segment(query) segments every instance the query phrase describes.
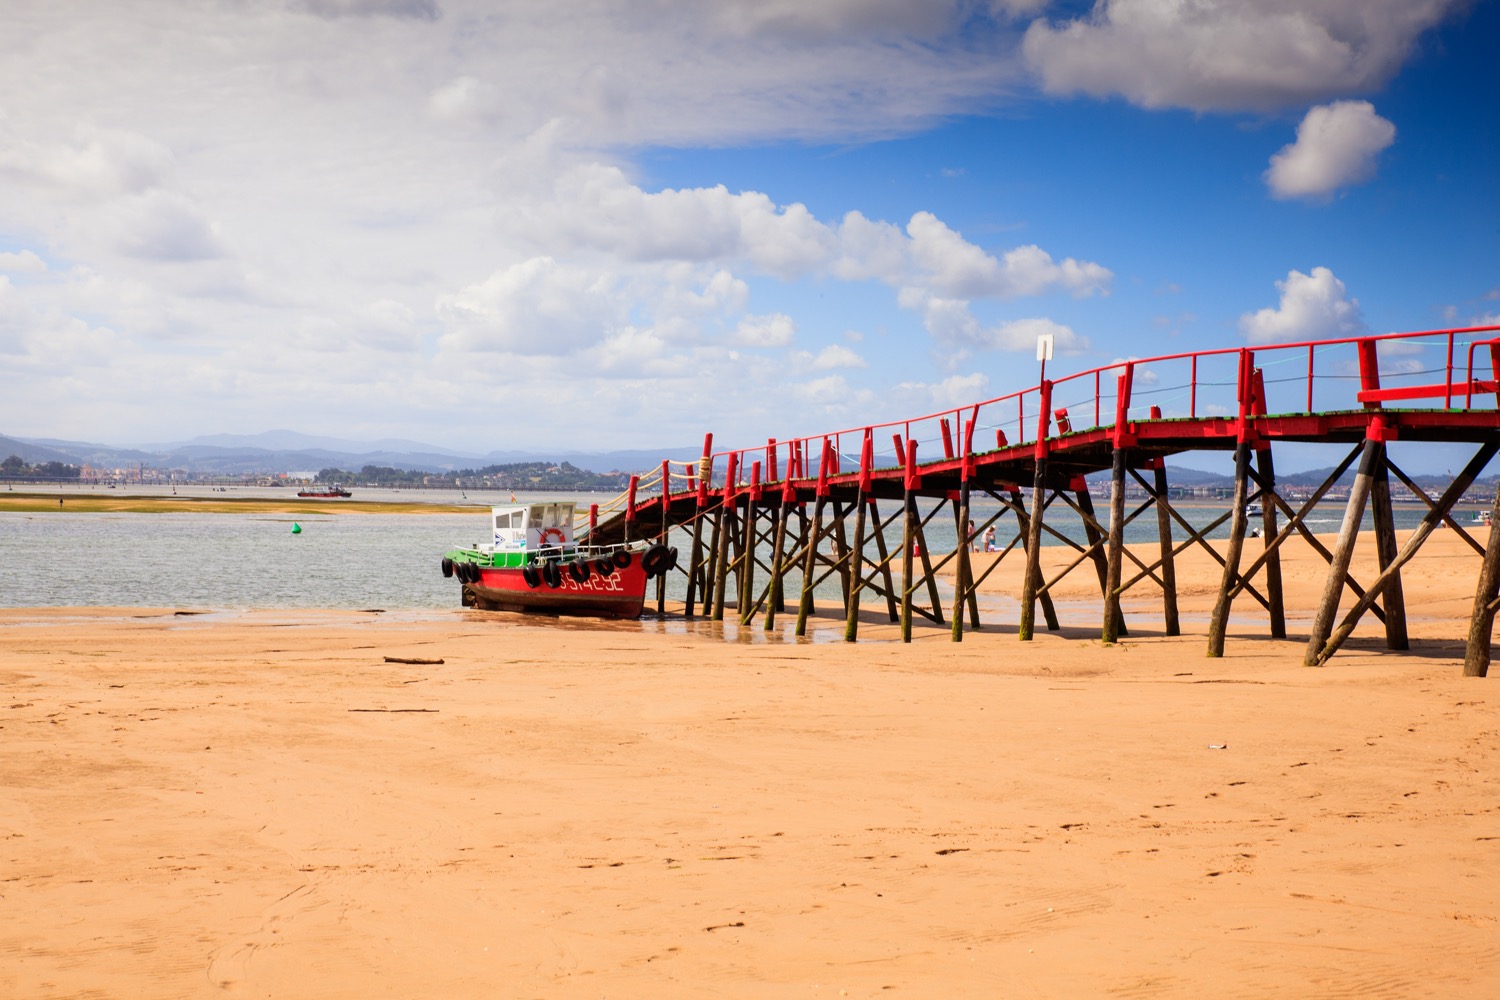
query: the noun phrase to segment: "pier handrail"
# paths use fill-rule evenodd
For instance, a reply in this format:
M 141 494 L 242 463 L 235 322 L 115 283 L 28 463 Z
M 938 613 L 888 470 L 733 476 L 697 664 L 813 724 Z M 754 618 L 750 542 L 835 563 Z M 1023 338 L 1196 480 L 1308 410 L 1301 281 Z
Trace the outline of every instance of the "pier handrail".
M 1307 354 L 1305 376 L 1280 381 L 1305 381 L 1304 405 L 1277 413 L 1315 413 L 1314 394 L 1317 379 L 1359 380 L 1360 388 L 1344 409 L 1378 406 L 1381 399 L 1442 399 L 1442 409 L 1452 409 L 1456 396 L 1463 396 L 1463 410 L 1473 409 L 1473 395 L 1496 392 L 1500 370 L 1494 370 L 1492 380 L 1474 380 L 1474 352 L 1480 346 L 1491 346 L 1491 368 L 1500 363 L 1500 337 L 1468 342 L 1464 381 L 1454 383 L 1454 352 L 1459 336 L 1500 332 L 1500 324 L 1207 349 L 1148 357 L 1121 359 L 978 402 L 909 417 L 754 445 L 704 453 L 704 469 L 724 469 L 732 455 L 738 468 L 748 472 L 757 455 L 762 455 L 767 473 L 778 466 L 777 455 L 785 450 L 788 477 L 807 482 L 817 476 L 813 455 L 821 455 L 821 441 L 831 442 L 834 466 L 827 475 L 845 477 L 858 474 L 865 439 L 880 440 L 886 434 L 893 436 L 892 467 L 906 464 L 909 443 L 943 442 L 943 460 L 963 460 L 971 453 L 992 450 L 973 443 L 982 414 L 996 418 L 983 426 L 997 431 L 996 448 L 1034 446 L 1053 437 L 1052 424 L 1060 415 L 1070 422 L 1061 432 L 1112 427 L 1141 405 L 1104 378 L 1108 372 L 1123 376 L 1185 361 L 1189 367 L 1187 382 L 1170 388 L 1186 391 L 1187 407 L 1159 418 L 1199 417 L 1200 389 L 1235 389 L 1238 404 L 1249 390 L 1243 383 L 1249 372 L 1228 371 L 1228 377 L 1206 380 L 1202 372 L 1205 363 L 1236 358 L 1261 362 L 1254 370 L 1264 371 L 1266 356 L 1280 357 L 1270 364 L 1285 364 L 1299 351 Z M 1442 368 L 1382 371 L 1379 364 L 1383 347 L 1405 344 L 1447 347 Z M 1357 351 L 1359 369 L 1348 373 L 1315 371 L 1319 356 L 1352 345 Z M 1442 371 L 1443 382 L 1433 385 L 1381 388 L 1381 378 L 1403 378 Z M 1073 428 L 1073 414 L 1084 412 L 1092 402 L 1093 424 Z M 1062 399 L 1062 393 L 1081 384 L 1085 391 L 1075 399 Z M 1211 403 L 1226 418 L 1233 412 L 1232 407 Z M 930 433 L 914 436 L 913 427 L 930 427 Z M 1014 423 L 1000 415 L 1014 406 Z M 1004 433 L 1006 425 L 1018 430 L 1013 440 Z M 1440 339 L 1437 346 L 1417 342 Z M 767 476 L 762 482 L 774 482 L 780 477 Z M 1028 429 L 1028 409 L 1034 422 Z M 1106 410 L 1105 400 L 1116 403 Z

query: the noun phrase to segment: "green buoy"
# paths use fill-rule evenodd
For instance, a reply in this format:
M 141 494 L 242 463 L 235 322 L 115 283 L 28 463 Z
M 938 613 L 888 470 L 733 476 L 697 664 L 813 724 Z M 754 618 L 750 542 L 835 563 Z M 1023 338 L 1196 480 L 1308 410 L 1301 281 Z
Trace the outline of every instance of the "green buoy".
M 292 526 L 292 534 L 299 534 L 303 531 L 299 523 L 294 522 Z

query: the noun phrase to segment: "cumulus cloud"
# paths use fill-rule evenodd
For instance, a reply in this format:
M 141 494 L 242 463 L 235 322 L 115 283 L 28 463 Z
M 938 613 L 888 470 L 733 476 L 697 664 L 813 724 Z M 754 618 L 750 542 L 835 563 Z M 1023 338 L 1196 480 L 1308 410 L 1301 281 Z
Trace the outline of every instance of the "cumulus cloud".
M 66 141 L 41 142 L 22 138 L 0 117 L 0 176 L 21 182 L 29 182 L 42 194 L 68 201 L 95 201 L 123 195 L 141 194 L 164 183 L 174 170 L 174 157 L 165 145 L 139 133 L 118 129 L 102 129 L 82 123 Z
M 1353 337 L 1369 333 L 1362 318 L 1357 300 L 1348 296 L 1344 285 L 1327 267 L 1314 267 L 1308 275 L 1292 269 L 1284 281 L 1277 281 L 1276 286 L 1280 293 L 1280 301 L 1277 307 L 1268 307 L 1242 316 L 1238 325 L 1251 344 Z
M 1273 156 L 1265 178 L 1274 196 L 1281 199 L 1327 195 L 1339 188 L 1367 180 L 1374 174 L 1376 157 L 1395 140 L 1396 130 L 1392 123 L 1376 114 L 1373 105 L 1365 101 L 1341 101 L 1310 109 L 1299 126 L 1296 139 Z
M 998 259 L 966 240 L 930 213 L 918 212 L 906 227 L 911 239 L 911 255 L 920 273 L 935 291 L 948 296 L 990 296 L 1009 298 L 1040 294 L 1054 286 L 1081 297 L 1107 290 L 1112 273 L 1100 265 L 1068 258 L 1059 263 L 1038 246 L 1028 245 L 1012 249 Z
M 854 351 L 841 345 L 828 345 L 815 354 L 807 352 L 798 352 L 794 359 L 796 363 L 814 370 L 824 371 L 842 369 L 861 369 L 869 367 L 867 361 Z
M 221 240 L 213 225 L 195 204 L 184 196 L 169 192 L 153 191 L 127 201 L 114 211 L 115 245 L 124 255 L 166 262 L 212 260 L 224 256 L 225 251 Z
M 1117 94 L 1145 108 L 1181 107 L 1197 110 L 1265 110 L 1367 91 L 1384 84 L 1402 64 L 1418 36 L 1464 4 L 1462 0 L 1116 0 L 1099 0 L 1088 15 L 1058 23 L 1036 21 L 1028 28 L 1022 45 L 1026 60 L 1048 92 L 1103 97 Z
M 603 340 L 607 331 L 625 326 L 615 295 L 615 287 L 609 275 L 563 264 L 549 257 L 540 257 L 506 268 L 478 284 L 441 298 L 436 311 L 452 332 L 446 338 L 459 351 L 498 351 L 523 355 L 563 355 Z
M 38 273 L 47 271 L 47 265 L 37 254 L 30 250 L 23 250 L 16 252 L 0 252 L 0 271 L 15 273 Z
M 740 322 L 734 333 L 733 339 L 738 343 L 745 346 L 766 348 L 787 346 L 793 341 L 796 327 L 792 318 L 783 314 L 775 314 L 764 316 L 746 316 Z
M 956 367 L 977 351 L 1029 352 L 1034 350 L 1039 335 L 1050 334 L 1054 337 L 1054 350 L 1061 354 L 1079 354 L 1089 349 L 1089 341 L 1064 325 L 1043 317 L 1017 319 L 987 326 L 974 317 L 968 301 L 935 296 L 916 289 L 904 289 L 899 300 L 903 307 L 922 313 L 924 326 L 946 352 L 947 364 Z

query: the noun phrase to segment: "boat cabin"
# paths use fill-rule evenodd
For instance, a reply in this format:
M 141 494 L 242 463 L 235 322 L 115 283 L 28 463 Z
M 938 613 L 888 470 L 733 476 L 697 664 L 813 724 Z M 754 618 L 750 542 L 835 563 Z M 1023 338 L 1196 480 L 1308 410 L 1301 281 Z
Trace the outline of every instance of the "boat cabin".
M 547 502 L 518 506 L 492 507 L 493 547 L 496 566 L 525 566 L 529 561 L 528 556 L 543 555 L 559 555 L 574 548 L 574 521 L 576 504 L 571 502 Z

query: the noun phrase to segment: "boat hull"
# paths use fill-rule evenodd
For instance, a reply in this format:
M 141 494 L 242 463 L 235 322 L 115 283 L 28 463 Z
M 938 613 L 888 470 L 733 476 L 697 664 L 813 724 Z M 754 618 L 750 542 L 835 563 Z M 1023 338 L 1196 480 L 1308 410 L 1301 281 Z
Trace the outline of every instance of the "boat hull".
M 580 583 L 563 567 L 559 584 L 555 589 L 544 582 L 533 588 L 528 584 L 520 568 L 479 567 L 477 581 L 463 583 L 462 604 L 482 610 L 495 610 L 562 615 L 577 615 L 627 619 L 639 618 L 643 610 L 647 578 L 639 559 L 633 559 L 629 566 L 604 576 L 592 570 L 587 580 Z

